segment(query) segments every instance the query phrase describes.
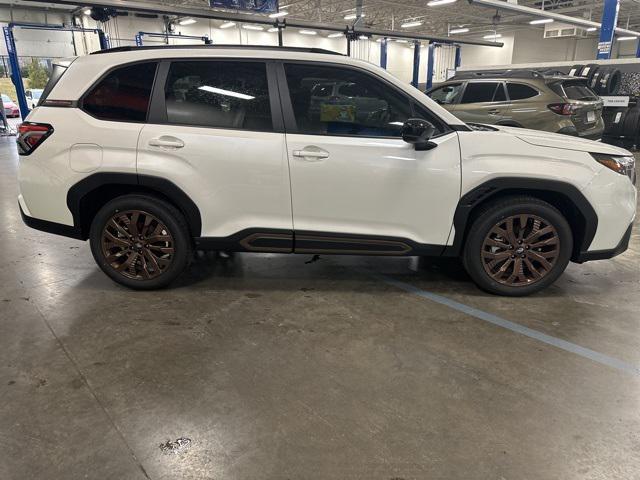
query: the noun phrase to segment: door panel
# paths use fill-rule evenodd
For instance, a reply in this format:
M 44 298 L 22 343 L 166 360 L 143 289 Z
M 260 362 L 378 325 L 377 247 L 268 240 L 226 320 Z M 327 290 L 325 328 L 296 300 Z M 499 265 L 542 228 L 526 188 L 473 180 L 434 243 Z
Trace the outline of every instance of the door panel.
M 287 146 L 290 157 L 294 227 L 296 231 L 327 232 L 390 237 L 408 239 L 421 244 L 445 245 L 447 241 L 460 192 L 460 153 L 457 134 L 453 132 L 433 140 L 439 146 L 426 151 L 418 151 L 400 139 L 386 139 L 287 134 Z M 302 156 L 293 156 L 297 150 L 321 150 L 329 153 L 326 158 L 311 160 Z M 375 250 L 382 249 L 379 244 L 371 247 Z
M 226 239 L 246 240 L 247 248 L 271 242 L 270 248 L 283 248 L 282 239 L 273 237 L 274 231 L 291 236 L 292 224 L 289 171 L 284 134 L 275 127 L 279 110 L 275 78 L 270 79 L 264 62 L 227 59 L 185 59 L 163 63 L 160 68 L 164 78 L 157 81 L 152 104 L 152 121 L 143 128 L 138 141 L 137 169 L 139 174 L 156 175 L 169 179 L 184 191 L 200 209 L 202 220 L 202 236 Z M 255 236 L 258 231 L 273 234 L 267 239 Z

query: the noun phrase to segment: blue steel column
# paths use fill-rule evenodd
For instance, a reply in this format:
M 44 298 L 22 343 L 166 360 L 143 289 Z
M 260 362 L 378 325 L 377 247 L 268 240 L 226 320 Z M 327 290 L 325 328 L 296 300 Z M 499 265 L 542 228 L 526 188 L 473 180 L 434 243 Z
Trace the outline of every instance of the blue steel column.
M 421 49 L 420 42 L 415 41 L 414 45 L 413 66 L 413 76 L 411 84 L 415 87 L 418 88 L 419 76 L 420 54 L 420 47 Z
M 141 46 L 143 45 L 142 38 L 142 32 L 139 32 L 139 33 L 135 35 L 135 40 L 136 46 Z
M 602 23 L 600 31 L 600 36 L 597 53 L 597 59 L 609 59 L 611 55 L 614 38 L 615 29 L 617 25 L 618 14 L 619 12 L 620 0 L 604 0 L 604 4 L 602 18 Z
M 430 41 L 428 49 L 427 72 L 426 86 L 427 90 L 432 88 L 433 82 L 434 60 L 435 44 Z
M 640 58 L 640 41 L 639 39 L 638 44 L 636 52 L 636 57 L 639 58 Z
M 21 75 L 20 69 L 13 32 L 13 25 L 9 24 L 8 26 L 3 27 L 3 31 L 5 39 L 11 73 L 12 82 L 15 87 L 22 120 L 26 117 L 30 111 L 27 104 L 25 91 Z
M 461 63 L 461 49 L 460 45 L 456 45 L 455 48 L 455 62 L 454 67 L 456 70 L 460 67 Z
M 387 68 L 387 42 L 388 42 L 387 38 L 382 38 L 380 44 L 380 66 L 385 69 Z
M 106 35 L 103 30 L 97 28 L 97 32 L 100 46 L 101 50 L 104 50 L 109 49 L 110 46 L 108 37 Z

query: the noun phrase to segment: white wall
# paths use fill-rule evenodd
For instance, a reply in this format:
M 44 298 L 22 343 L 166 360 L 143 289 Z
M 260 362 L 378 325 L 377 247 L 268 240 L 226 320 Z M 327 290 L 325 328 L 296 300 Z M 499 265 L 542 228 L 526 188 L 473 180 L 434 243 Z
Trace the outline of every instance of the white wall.
M 507 64 L 511 63 L 512 59 L 514 44 L 514 39 L 513 34 L 506 34 L 498 40 L 504 43 L 504 47 L 489 47 L 470 45 L 463 45 L 461 48 L 461 65 L 465 67 L 496 65 Z

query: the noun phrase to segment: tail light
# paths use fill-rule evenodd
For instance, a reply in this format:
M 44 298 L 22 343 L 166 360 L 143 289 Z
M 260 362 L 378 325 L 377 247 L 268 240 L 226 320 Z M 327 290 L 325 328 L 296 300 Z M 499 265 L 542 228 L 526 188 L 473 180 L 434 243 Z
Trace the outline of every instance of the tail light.
M 577 106 L 573 104 L 567 103 L 557 103 L 553 104 L 550 104 L 546 106 L 555 113 L 561 115 L 573 115 L 577 110 Z
M 51 135 L 54 131 L 52 126 L 48 124 L 29 122 L 24 122 L 18 126 L 18 135 L 17 139 L 18 151 L 20 155 L 30 155 L 39 145 L 43 143 L 45 139 Z

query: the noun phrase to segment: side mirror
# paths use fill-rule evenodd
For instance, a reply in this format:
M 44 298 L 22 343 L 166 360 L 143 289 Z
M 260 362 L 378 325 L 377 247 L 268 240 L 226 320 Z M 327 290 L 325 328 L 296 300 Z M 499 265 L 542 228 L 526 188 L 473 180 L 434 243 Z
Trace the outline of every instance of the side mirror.
M 408 119 L 403 125 L 401 132 L 403 140 L 408 143 L 413 144 L 416 150 L 419 151 L 429 150 L 436 147 L 436 143 L 430 141 L 436 129 L 434 125 L 430 122 L 422 119 Z

